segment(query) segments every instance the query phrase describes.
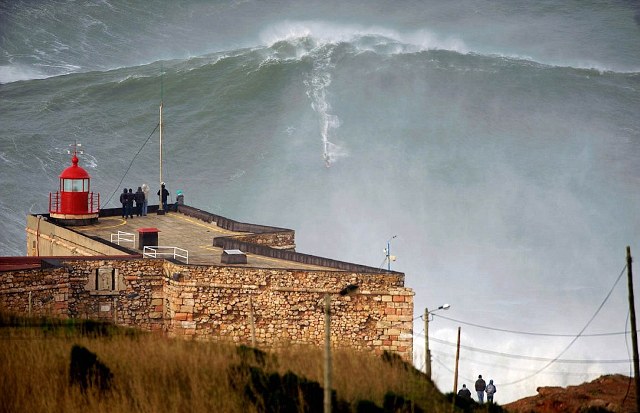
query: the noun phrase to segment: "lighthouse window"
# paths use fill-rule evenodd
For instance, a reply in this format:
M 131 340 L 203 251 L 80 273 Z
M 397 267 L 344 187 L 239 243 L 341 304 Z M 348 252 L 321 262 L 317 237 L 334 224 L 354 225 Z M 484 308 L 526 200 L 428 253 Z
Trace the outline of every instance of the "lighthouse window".
M 66 192 L 84 192 L 88 191 L 88 179 L 64 179 L 64 185 L 63 190 Z

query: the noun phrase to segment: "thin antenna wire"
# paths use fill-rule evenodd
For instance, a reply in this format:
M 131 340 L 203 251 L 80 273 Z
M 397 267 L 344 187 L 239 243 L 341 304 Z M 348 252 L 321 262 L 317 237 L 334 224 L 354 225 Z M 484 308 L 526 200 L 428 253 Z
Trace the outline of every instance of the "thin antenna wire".
M 158 123 L 156 126 L 149 136 L 134 156 L 118 184 L 116 188 L 109 198 L 105 204 L 107 206 L 115 194 L 119 189 L 123 181 L 131 167 L 136 158 L 153 135 L 160 125 Z

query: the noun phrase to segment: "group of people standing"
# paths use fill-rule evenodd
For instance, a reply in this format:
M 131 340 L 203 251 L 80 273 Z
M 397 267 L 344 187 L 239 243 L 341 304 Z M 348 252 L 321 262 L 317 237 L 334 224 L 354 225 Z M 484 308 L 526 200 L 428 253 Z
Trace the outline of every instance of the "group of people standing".
M 124 189 L 120 196 L 120 202 L 122 205 L 122 218 L 133 218 L 134 208 L 134 202 L 135 204 L 135 212 L 137 216 L 146 216 L 147 214 L 149 194 L 149 186 L 145 183 L 139 186 L 135 194 L 131 188 L 124 188 Z M 162 201 L 163 209 L 167 212 L 169 207 L 168 202 L 168 198 L 170 194 L 166 187 L 164 182 L 162 182 L 160 190 L 158 190 L 157 194 Z M 181 190 L 177 190 L 176 207 L 177 211 L 177 205 L 184 205 L 184 196 Z
M 485 381 L 480 374 L 475 383 L 475 388 L 477 395 L 479 403 L 484 403 L 484 394 L 487 393 L 487 401 L 491 403 L 493 402 L 493 397 L 496 392 L 497 391 L 492 379 L 491 379 L 487 385 Z M 466 386 L 466 384 L 463 384 L 462 389 L 458 392 L 458 396 L 466 398 L 471 400 L 471 394 L 470 390 Z
M 133 218 L 134 204 L 135 202 L 135 211 L 137 216 L 147 216 L 149 186 L 145 183 L 139 186 L 135 194 L 131 188 L 124 188 L 123 192 L 120 196 L 120 202 L 122 205 L 122 218 Z

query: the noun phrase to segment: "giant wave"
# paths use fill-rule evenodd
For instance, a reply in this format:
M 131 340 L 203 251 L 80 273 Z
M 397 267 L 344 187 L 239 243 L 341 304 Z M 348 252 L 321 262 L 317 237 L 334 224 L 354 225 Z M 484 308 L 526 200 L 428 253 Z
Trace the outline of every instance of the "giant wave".
M 576 316 L 568 320 L 558 314 L 587 314 L 610 286 L 612 267 L 618 275 L 622 246 L 637 243 L 639 198 L 640 114 L 640 43 L 633 9 L 624 2 L 527 2 L 523 0 L 465 2 L 409 1 L 402 9 L 387 2 L 195 2 L 127 2 L 119 0 L 91 3 L 62 0 L 54 3 L 22 1 L 1 3 L 0 98 L 0 255 L 25 254 L 24 215 L 48 211 L 48 193 L 57 189 L 59 173 L 69 165 L 68 145 L 80 141 L 86 152 L 80 156 L 105 207 L 118 206 L 112 195 L 145 182 L 157 188 L 159 144 L 156 130 L 160 100 L 164 102 L 164 178 L 171 192 L 183 189 L 188 204 L 239 220 L 295 228 L 298 250 L 376 266 L 382 261 L 384 242 L 393 235 L 394 268 L 407 273 L 407 284 L 416 289 L 416 312 L 446 298 L 465 320 L 476 317 L 508 329 L 574 331 Z M 469 329 L 462 338 L 472 346 L 502 350 L 533 348 L 538 356 L 555 357 L 556 342 L 497 338 Z M 575 343 L 580 356 L 604 360 L 611 352 L 625 354 L 624 342 Z M 613 297 L 593 327 L 607 331 L 625 310 L 625 297 Z M 490 362 L 502 382 L 521 378 L 515 362 L 506 367 Z M 483 360 L 471 354 L 460 375 L 474 378 Z M 455 340 L 455 329 L 442 320 L 434 323 L 434 335 Z M 533 392 L 530 382 L 500 392 L 515 395 Z M 435 365 L 435 379 L 450 385 L 449 373 Z M 616 369 L 594 364 L 593 372 Z M 568 384 L 560 379 L 539 384 Z

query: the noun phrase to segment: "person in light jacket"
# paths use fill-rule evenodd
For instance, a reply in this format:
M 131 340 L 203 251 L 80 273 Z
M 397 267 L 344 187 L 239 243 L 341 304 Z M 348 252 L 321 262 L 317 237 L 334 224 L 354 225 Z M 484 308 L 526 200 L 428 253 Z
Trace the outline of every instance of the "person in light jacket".
M 142 191 L 144 194 L 144 199 L 142 207 L 142 215 L 145 216 L 147 215 L 148 207 L 148 200 L 149 186 L 145 183 L 143 183 L 141 187 Z
M 486 387 L 485 391 L 487 394 L 487 402 L 493 403 L 493 396 L 496 392 L 497 391 L 496 387 L 493 383 L 493 380 L 491 379 Z

